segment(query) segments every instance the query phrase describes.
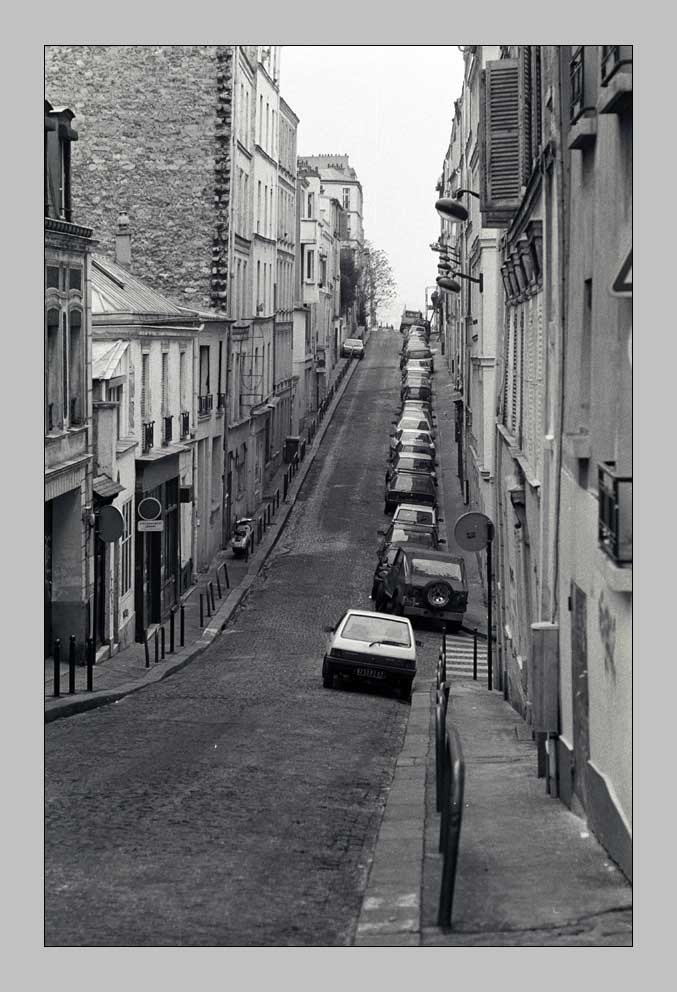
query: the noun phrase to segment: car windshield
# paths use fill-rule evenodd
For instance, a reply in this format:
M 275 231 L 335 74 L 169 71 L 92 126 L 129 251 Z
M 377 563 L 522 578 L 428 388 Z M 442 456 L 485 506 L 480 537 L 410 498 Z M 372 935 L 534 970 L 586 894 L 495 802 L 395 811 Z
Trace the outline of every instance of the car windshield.
M 430 511 L 424 510 L 404 509 L 400 508 L 396 515 L 398 521 L 420 524 L 432 525 L 433 516 Z
M 247 527 L 243 526 L 240 526 L 235 528 L 235 536 L 239 537 L 243 537 L 247 535 Z
M 456 579 L 461 580 L 463 579 L 460 563 L 433 559 L 428 559 L 414 558 L 412 561 L 413 572 L 417 574 L 435 577 Z
M 429 475 L 398 473 L 392 488 L 399 491 L 412 492 L 430 492 L 434 491 L 433 483 Z
M 390 540 L 391 543 L 413 543 L 425 547 L 432 548 L 433 544 L 433 538 L 430 533 L 421 531 L 416 531 L 394 528 Z
M 385 642 L 404 647 L 411 647 L 411 640 L 408 624 L 402 621 L 377 617 L 371 617 L 356 615 L 351 615 L 345 623 L 340 633 L 342 637 L 353 640 L 363 641 L 369 644 Z
M 413 443 L 421 443 L 421 442 L 432 445 L 432 438 L 429 432 L 426 431 L 408 428 L 400 428 L 397 432 L 397 436 L 406 442 Z
M 359 339 L 346 339 L 344 343 L 347 345 L 356 346 L 361 346 L 363 342 Z

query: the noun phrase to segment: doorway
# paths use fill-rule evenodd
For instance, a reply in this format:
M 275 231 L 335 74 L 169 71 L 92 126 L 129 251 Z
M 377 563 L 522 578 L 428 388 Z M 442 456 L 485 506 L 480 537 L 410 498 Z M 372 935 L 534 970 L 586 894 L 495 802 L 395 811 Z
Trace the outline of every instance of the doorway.
M 572 581 L 571 591 L 572 625 L 571 629 L 572 643 L 572 696 L 574 747 L 573 791 L 587 810 L 587 769 L 590 756 L 589 733 L 588 659 L 587 654 L 587 595 Z

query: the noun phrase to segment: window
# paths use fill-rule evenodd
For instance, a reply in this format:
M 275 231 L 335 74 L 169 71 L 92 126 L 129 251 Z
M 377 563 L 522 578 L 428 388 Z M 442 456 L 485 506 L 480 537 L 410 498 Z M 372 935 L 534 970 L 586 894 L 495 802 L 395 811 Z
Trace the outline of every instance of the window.
M 260 233 L 261 209 L 261 188 L 262 186 L 261 181 L 258 181 L 257 198 L 257 212 L 256 229 L 257 233 Z
M 261 263 L 259 259 L 257 262 L 257 272 L 256 295 L 256 308 L 258 313 L 258 309 L 261 299 L 260 295 L 261 285 Z
M 68 411 L 70 426 L 77 425 L 84 423 L 84 413 L 82 367 L 82 345 L 81 322 L 82 318 L 80 310 L 72 310 L 70 314 L 69 359 L 69 407 Z
M 69 289 L 81 292 L 82 290 L 82 270 L 79 268 L 69 268 Z
M 181 410 L 184 411 L 186 407 L 186 352 L 182 350 L 179 356 L 179 399 Z
M 53 288 L 58 290 L 60 287 L 60 283 L 59 279 L 60 271 L 58 266 L 46 266 L 46 288 Z
M 122 417 L 123 391 L 122 385 L 109 388 L 108 395 L 108 401 L 117 404 L 116 417 L 116 439 L 119 440 L 123 435 Z
M 120 540 L 120 559 L 121 563 L 120 574 L 120 596 L 124 596 L 131 589 L 132 581 L 133 547 L 133 536 L 134 536 L 132 511 L 133 501 L 131 498 L 122 508 L 122 512 L 124 523 L 124 529 L 122 538 Z
M 511 57 L 487 62 L 483 78 L 482 95 L 480 107 L 480 139 L 486 151 L 482 169 L 480 186 L 482 221 L 485 226 L 507 226 L 514 211 L 519 204 L 524 172 L 524 144 L 520 135 L 524 111 L 523 86 L 520 61 Z
M 69 407 L 69 343 L 67 317 L 66 313 L 62 313 L 62 415 L 64 423 L 67 422 Z
M 207 396 L 210 391 L 210 367 L 210 349 L 209 345 L 201 345 L 199 355 L 200 392 L 200 396 Z
M 350 208 L 350 187 L 344 187 L 343 190 L 343 201 L 342 199 L 344 209 L 349 210 Z
M 149 353 L 142 353 L 141 384 L 141 412 L 142 420 L 146 421 L 150 419 L 150 397 L 149 392 L 150 388 L 149 375 Z
M 307 215 L 308 219 L 312 219 L 314 215 L 314 194 L 309 192 L 307 199 Z
M 168 352 L 162 352 L 161 377 L 161 410 L 164 417 L 168 412 L 168 361 L 169 357 Z
M 221 465 L 221 457 L 223 450 L 222 437 L 214 437 L 212 442 L 211 465 L 211 504 L 213 508 L 220 503 L 221 476 L 222 472 Z
M 47 330 L 45 380 L 45 430 L 47 434 L 62 424 L 61 407 L 59 400 L 60 359 L 59 340 L 60 310 L 50 309 L 47 314 Z
M 311 282 L 314 278 L 314 253 L 312 249 L 306 249 L 306 280 Z
M 263 113 L 263 97 L 264 96 L 260 95 L 259 100 L 259 133 L 258 140 L 260 146 L 262 143 Z
M 269 223 L 268 216 L 268 187 L 267 184 L 264 188 L 264 235 L 268 235 L 269 231 L 268 227 Z

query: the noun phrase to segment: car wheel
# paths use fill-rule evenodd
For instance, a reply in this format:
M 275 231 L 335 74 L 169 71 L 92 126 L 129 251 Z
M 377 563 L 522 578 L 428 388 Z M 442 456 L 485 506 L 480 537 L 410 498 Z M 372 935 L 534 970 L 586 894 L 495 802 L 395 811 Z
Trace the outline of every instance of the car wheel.
M 439 580 L 435 580 L 427 584 L 423 591 L 423 596 L 425 601 L 431 609 L 441 610 L 447 607 L 451 599 L 452 590 L 448 583 Z
M 330 667 L 326 661 L 323 661 L 322 673 L 323 687 L 326 688 L 332 688 L 334 681 L 334 676 Z

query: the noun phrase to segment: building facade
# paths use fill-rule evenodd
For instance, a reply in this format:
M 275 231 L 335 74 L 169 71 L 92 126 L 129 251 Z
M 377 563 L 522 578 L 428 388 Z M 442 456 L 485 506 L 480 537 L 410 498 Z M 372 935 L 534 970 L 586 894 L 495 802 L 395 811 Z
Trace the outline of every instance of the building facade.
M 548 791 L 582 814 L 626 874 L 631 875 L 631 621 L 632 561 L 631 368 L 632 52 L 623 46 L 470 46 L 465 49 L 464 89 L 454 108 L 451 137 L 437 193 L 457 197 L 467 208 L 468 220 L 442 224 L 440 243 L 447 246 L 453 272 L 472 278 L 452 300 L 441 299 L 448 367 L 455 374 L 458 468 L 468 504 L 488 514 L 495 524 L 497 685 L 534 731 L 538 747 L 538 774 L 546 779 Z M 482 290 L 472 281 L 482 275 Z
M 71 146 L 78 136 L 72 125 L 74 113 L 66 107 L 56 107 L 46 100 L 44 123 L 44 218 L 45 230 L 44 253 L 45 276 L 44 403 L 45 415 L 44 446 L 45 468 L 44 514 L 44 657 L 52 656 L 56 639 L 60 641 L 65 659 L 70 636 L 75 636 L 79 659 L 83 657 L 85 644 L 92 631 L 92 607 L 94 575 L 93 437 L 92 432 L 91 256 L 95 246 L 91 229 L 75 222 L 80 213 L 73 209 L 72 176 L 78 157 L 71 158 Z

